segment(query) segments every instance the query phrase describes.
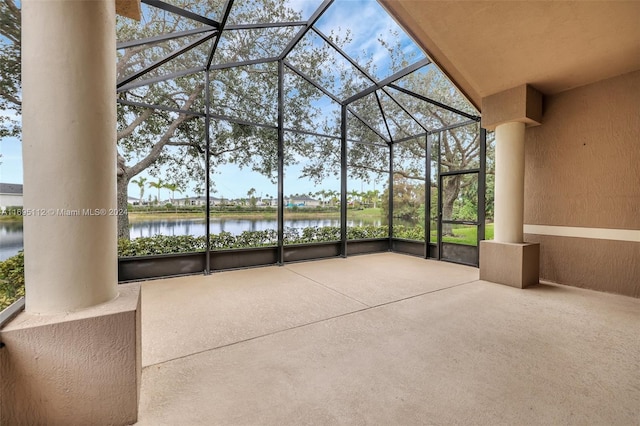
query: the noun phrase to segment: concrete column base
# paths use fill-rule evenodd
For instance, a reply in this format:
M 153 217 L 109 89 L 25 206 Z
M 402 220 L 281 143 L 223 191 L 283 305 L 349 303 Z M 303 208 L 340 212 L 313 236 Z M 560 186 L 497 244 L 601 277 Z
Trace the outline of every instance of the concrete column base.
M 540 246 L 538 243 L 503 243 L 490 240 L 480 241 L 480 279 L 483 280 L 507 285 L 519 288 L 524 288 L 530 285 L 539 284 L 539 278 Z
M 20 314 L 0 331 L 0 339 L 5 345 L 0 351 L 0 424 L 49 424 L 82 425 L 96 424 L 127 425 L 137 421 L 141 368 L 140 284 L 118 286 L 119 296 L 112 301 L 83 310 L 67 314 L 47 315 Z

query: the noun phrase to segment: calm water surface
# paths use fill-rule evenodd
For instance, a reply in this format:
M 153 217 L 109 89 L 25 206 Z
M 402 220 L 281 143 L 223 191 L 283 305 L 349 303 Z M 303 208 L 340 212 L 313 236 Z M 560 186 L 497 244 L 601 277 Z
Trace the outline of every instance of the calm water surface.
M 205 235 L 205 219 L 162 219 L 130 222 L 130 234 L 131 238 L 147 237 L 157 235 L 165 235 L 169 236 L 180 235 L 188 235 L 201 236 Z M 212 218 L 210 224 L 212 235 L 225 231 L 237 236 L 244 231 L 254 231 L 272 229 L 277 229 L 277 219 L 244 219 Z M 8 222 L 0 222 L 0 260 L 4 260 L 16 254 L 23 249 L 23 228 L 22 223 Z M 285 227 L 302 228 L 315 226 L 319 227 L 330 226 L 339 226 L 339 219 L 323 218 L 319 219 L 298 219 L 284 220 Z M 369 219 L 355 220 L 348 221 L 348 226 L 364 226 L 368 225 L 381 226 L 381 219 Z

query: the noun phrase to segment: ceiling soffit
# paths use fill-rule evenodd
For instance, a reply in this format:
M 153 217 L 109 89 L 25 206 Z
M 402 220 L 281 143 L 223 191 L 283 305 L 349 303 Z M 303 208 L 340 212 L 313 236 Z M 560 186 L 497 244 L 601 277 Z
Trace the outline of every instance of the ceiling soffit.
M 442 70 L 478 108 L 483 97 L 527 83 L 546 94 L 555 93 L 640 69 L 640 2 L 510 2 L 496 1 L 448 2 L 401 0 L 379 0 L 382 4 Z

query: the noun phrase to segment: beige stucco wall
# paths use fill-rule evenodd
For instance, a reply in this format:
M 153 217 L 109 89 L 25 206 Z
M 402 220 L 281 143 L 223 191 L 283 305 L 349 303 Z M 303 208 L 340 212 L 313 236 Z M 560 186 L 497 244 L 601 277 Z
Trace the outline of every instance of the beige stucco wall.
M 482 127 L 488 130 L 495 130 L 498 125 L 513 122 L 522 122 L 528 126 L 536 126 L 540 124 L 542 119 L 542 93 L 529 85 L 524 84 L 502 92 L 497 93 L 482 99 Z
M 0 425 L 128 425 L 136 422 L 139 398 L 141 371 L 141 327 L 140 284 L 119 285 L 119 296 L 112 301 L 76 312 L 52 315 L 38 315 L 22 312 L 0 331 L 0 339 L 6 346 L 0 349 Z
M 525 225 L 548 225 L 564 227 L 634 230 L 640 230 L 640 70 L 544 98 L 543 125 L 527 129 L 525 140 Z M 541 242 L 541 278 L 565 284 L 625 294 L 640 297 L 640 275 L 639 266 L 640 242 L 630 241 L 624 242 L 602 239 L 561 237 L 557 236 L 526 234 L 525 241 Z

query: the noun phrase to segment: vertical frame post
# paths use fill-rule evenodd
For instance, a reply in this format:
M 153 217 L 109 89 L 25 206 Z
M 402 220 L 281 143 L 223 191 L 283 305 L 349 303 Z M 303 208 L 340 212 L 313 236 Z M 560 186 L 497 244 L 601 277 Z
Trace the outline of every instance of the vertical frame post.
M 389 145 L 389 187 L 388 212 L 389 250 L 392 251 L 393 245 L 393 218 L 394 210 L 393 212 L 394 190 L 393 186 L 394 176 L 394 146 L 391 142 Z
M 277 242 L 278 249 L 277 262 L 281 267 L 284 263 L 284 74 L 284 64 L 283 60 L 278 60 L 278 92 L 277 143 L 278 178 L 277 183 L 278 198 L 277 221 Z
M 430 241 L 431 229 L 430 225 L 431 203 L 431 153 L 431 145 L 430 147 L 431 140 L 430 135 L 428 132 L 425 137 L 425 213 L 424 225 L 425 235 L 425 257 L 427 260 L 430 256 Z
M 206 275 L 210 274 L 211 268 L 211 263 L 210 259 L 211 255 L 210 234 L 210 195 L 211 191 L 210 172 L 210 151 L 211 147 L 210 132 L 210 75 L 208 70 L 205 70 L 205 143 L 205 178 L 206 202 L 205 213 L 206 217 L 205 224 L 205 242 L 205 253 L 206 257 L 205 262 L 205 269 L 204 274 Z
M 486 230 L 485 228 L 486 222 L 486 129 L 479 127 L 480 135 L 479 139 L 480 147 L 479 153 L 480 159 L 479 163 L 478 188 L 478 207 L 477 218 L 478 222 L 477 231 L 477 242 L 478 250 L 477 248 L 478 256 L 477 262 L 479 266 L 479 253 L 480 241 L 484 240 L 486 236 L 485 234 Z
M 347 105 L 342 105 L 341 110 L 341 187 L 340 225 L 341 229 L 340 233 L 341 243 L 341 256 L 346 259 L 347 255 Z
M 442 208 L 442 194 L 443 190 L 442 185 L 442 178 L 440 174 L 441 170 L 441 151 L 442 135 L 443 131 L 438 132 L 438 145 L 437 147 L 438 151 L 437 172 L 438 192 L 437 201 L 438 205 L 437 210 L 437 242 L 438 250 L 437 259 L 440 260 L 442 259 L 442 221 L 443 217 Z

